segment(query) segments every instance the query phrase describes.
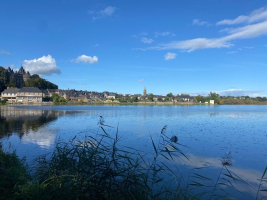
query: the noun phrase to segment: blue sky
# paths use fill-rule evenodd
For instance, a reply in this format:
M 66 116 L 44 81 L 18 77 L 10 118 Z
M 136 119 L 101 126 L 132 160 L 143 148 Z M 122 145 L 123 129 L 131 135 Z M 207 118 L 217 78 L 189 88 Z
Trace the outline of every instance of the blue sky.
M 2 0 L 0 8 L 0 65 L 7 68 L 9 66 L 17 70 L 22 64 L 32 74 L 36 73 L 48 80 L 57 84 L 60 89 L 73 89 L 93 91 L 106 91 L 131 94 L 142 93 L 145 85 L 148 93 L 158 94 L 177 93 L 201 94 L 205 95 L 210 91 L 217 92 L 223 95 L 236 95 L 267 96 L 267 5 L 266 1 L 245 0 L 241 1 L 219 0 L 141 0 L 130 1 L 120 0 L 109 1 L 97 0 Z

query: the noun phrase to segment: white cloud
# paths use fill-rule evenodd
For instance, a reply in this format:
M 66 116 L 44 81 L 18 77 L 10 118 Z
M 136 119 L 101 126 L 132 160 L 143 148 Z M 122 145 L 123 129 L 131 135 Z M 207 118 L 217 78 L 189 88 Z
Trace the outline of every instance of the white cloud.
M 239 16 L 235 19 L 228 19 L 220 21 L 215 24 L 220 25 L 231 25 L 243 23 L 248 23 L 248 24 L 256 22 L 263 21 L 267 20 L 267 7 L 263 7 L 254 11 L 249 15 L 247 16 L 243 15 Z
M 27 72 L 28 71 L 32 74 L 37 74 L 41 76 L 48 76 L 54 73 L 57 74 L 61 74 L 61 72 L 57 65 L 56 64 L 56 60 L 50 55 L 46 56 L 44 56 L 40 58 L 31 60 L 24 60 L 22 63 L 22 64 Z
M 232 51 L 230 52 L 225 53 L 227 54 L 233 54 L 238 52 L 236 51 Z
M 148 35 L 148 33 L 144 32 L 140 32 L 142 33 L 132 35 L 132 37 L 137 38 L 139 37 Z
M 27 136 L 28 137 L 23 136 L 21 140 L 23 144 L 36 144 L 40 146 L 42 148 L 51 148 L 51 146 L 55 143 L 56 139 L 57 133 L 46 128 L 43 128 L 43 127 L 37 131 L 31 131 L 33 130 L 28 131 Z M 47 134 L 42 134 L 45 132 Z
M 116 8 L 116 7 L 109 6 L 107 7 L 103 10 L 102 10 L 99 12 L 103 15 L 109 16 L 113 14 L 115 12 Z
M 97 56 L 93 56 L 93 57 L 85 55 L 80 55 L 82 56 L 79 56 L 75 59 L 71 60 L 71 62 L 75 62 L 77 63 L 82 62 L 86 64 L 92 64 L 98 62 L 98 58 Z
M 219 31 L 221 33 L 225 32 L 229 32 L 235 28 L 225 28 Z
M 260 96 L 259 94 L 256 94 L 262 91 L 252 91 L 240 89 L 229 89 L 227 90 L 217 91 L 216 93 L 220 94 L 222 96 L 249 96 L 253 97 Z
M 158 50 L 173 49 L 177 49 L 184 50 L 188 52 L 191 52 L 198 49 L 219 48 L 227 48 L 235 45 L 229 42 L 233 41 L 231 40 L 243 39 L 252 38 L 263 35 L 267 34 L 267 20 L 266 22 L 262 22 L 255 24 L 237 28 L 229 30 L 229 35 L 223 37 L 210 39 L 208 38 L 199 38 L 181 41 L 174 41 L 167 43 L 163 44 L 159 44 L 158 46 L 153 47 L 149 47 L 145 49 L 140 49 L 143 50 L 147 50 L 151 49 Z
M 233 97 L 240 96 L 248 96 L 253 97 L 262 96 L 266 96 L 264 95 L 263 95 L 258 94 L 263 92 L 265 91 L 249 90 L 237 89 L 233 88 L 231 89 L 224 90 L 218 91 L 211 91 L 217 93 L 221 96 L 235 96 Z M 204 91 L 206 92 L 202 92 L 190 93 L 190 95 L 195 96 L 197 95 L 208 96 L 208 94 L 211 92 L 209 91 Z
M 157 38 L 159 36 L 164 36 L 162 37 L 169 36 L 175 36 L 175 34 L 170 32 L 155 32 L 155 38 Z
M 177 49 L 184 50 L 190 52 L 191 52 L 198 49 L 215 48 L 230 47 L 234 45 L 232 44 L 231 44 L 219 38 L 220 39 L 213 39 L 201 38 L 197 38 L 195 39 L 180 41 L 173 41 L 169 43 L 161 44 L 155 47 L 150 47 L 146 49 L 150 49 L 160 50 L 169 49 Z
M 211 24 L 206 21 L 202 21 L 198 19 L 194 19 L 192 23 L 193 25 L 204 26 L 211 26 Z
M 141 42 L 146 43 L 152 43 L 153 41 L 153 39 L 149 39 L 145 37 L 142 37 L 141 40 Z
M 144 82 L 144 79 L 140 79 L 140 80 L 137 81 L 139 82 Z
M 113 15 L 115 11 L 118 8 L 111 6 L 109 6 L 104 9 L 99 11 L 95 11 L 89 10 L 87 13 L 94 16 L 91 18 L 94 20 L 105 18 L 105 17 Z
M 165 56 L 164 54 L 165 60 L 169 60 L 174 59 L 176 58 L 177 54 L 168 52 Z
M 0 54 L 3 54 L 10 55 L 10 52 L 4 51 L 5 50 L 0 50 Z

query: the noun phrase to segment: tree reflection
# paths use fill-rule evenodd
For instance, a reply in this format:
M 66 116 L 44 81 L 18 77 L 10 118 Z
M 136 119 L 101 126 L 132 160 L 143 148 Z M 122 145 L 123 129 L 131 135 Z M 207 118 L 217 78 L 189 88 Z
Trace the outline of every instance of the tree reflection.
M 60 111 L 42 110 L 38 110 L 20 109 L 15 107 L 1 106 L 0 109 L 0 139 L 11 136 L 12 134 L 16 134 L 21 138 L 30 131 L 36 131 L 41 127 L 46 124 L 56 120 L 61 116 L 65 115 L 68 113 L 72 113 L 74 112 Z

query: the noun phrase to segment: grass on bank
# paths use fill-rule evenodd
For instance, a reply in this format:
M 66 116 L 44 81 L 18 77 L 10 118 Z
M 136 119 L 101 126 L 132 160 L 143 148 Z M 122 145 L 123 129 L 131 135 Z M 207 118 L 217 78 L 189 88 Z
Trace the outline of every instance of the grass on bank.
M 140 151 L 132 148 L 125 147 L 120 145 L 120 137 L 117 130 L 113 137 L 106 132 L 103 118 L 100 116 L 99 127 L 99 131 L 93 136 L 88 135 L 86 141 L 80 141 L 75 138 L 68 143 L 62 142 L 58 142 L 55 149 L 52 154 L 47 154 L 39 157 L 34 160 L 30 169 L 26 164 L 24 159 L 18 159 L 16 153 L 7 153 L 0 150 L 0 199 L 62 199 L 66 200 L 71 199 L 130 199 L 224 199 L 232 197 L 227 191 L 222 194 L 222 190 L 228 187 L 234 188 L 234 182 L 247 183 L 230 170 L 231 164 L 231 153 L 221 159 L 222 165 L 219 176 L 214 183 L 211 179 L 196 172 L 198 168 L 192 169 L 185 187 L 182 186 L 182 175 L 178 173 L 180 170 L 174 171 L 167 166 L 165 161 L 171 162 L 177 160 L 188 159 L 181 149 L 182 145 L 178 143 L 178 138 L 175 136 L 170 137 L 166 135 L 167 125 L 162 129 L 160 135 L 160 140 L 156 142 L 150 137 L 154 153 L 152 159 L 147 159 L 147 155 Z M 262 193 L 267 193 L 263 186 L 267 181 L 266 173 L 267 167 L 262 175 L 256 199 L 259 199 L 263 197 Z M 197 194 L 193 193 L 195 188 L 201 188 L 203 192 Z

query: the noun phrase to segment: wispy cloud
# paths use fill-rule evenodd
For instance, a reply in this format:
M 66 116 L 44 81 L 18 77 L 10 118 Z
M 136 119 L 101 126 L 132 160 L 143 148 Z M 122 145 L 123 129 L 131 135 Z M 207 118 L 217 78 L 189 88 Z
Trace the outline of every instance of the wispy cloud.
M 87 83 L 82 83 L 82 85 L 87 85 Z
M 267 20 L 267 7 L 262 7 L 262 8 L 255 10 L 249 15 L 241 15 L 234 19 L 227 19 L 217 22 L 216 25 L 231 25 L 244 23 L 248 23 L 248 24 L 256 22 L 263 21 Z
M 170 32 L 155 32 L 155 38 L 157 38 L 159 36 L 164 36 L 162 37 L 169 36 L 175 36 L 175 34 Z
M 141 79 L 136 82 L 144 82 L 146 80 L 143 79 Z
M 206 21 L 202 21 L 198 19 L 194 19 L 192 23 L 193 25 L 204 26 L 211 26 L 212 24 Z
M 230 89 L 226 90 L 218 91 L 216 92 L 222 96 L 249 96 L 253 97 L 262 96 L 257 93 L 261 93 L 263 91 L 256 91 L 258 90 L 253 91 L 249 90 L 237 89 Z
M 200 49 L 219 48 L 228 48 L 233 46 L 235 45 L 231 43 L 231 41 L 239 39 L 245 39 L 252 38 L 267 34 L 267 21 L 263 22 L 261 22 L 256 24 L 250 25 L 229 30 L 228 32 L 229 32 L 227 36 L 222 37 L 218 38 L 197 38 L 188 40 L 180 41 L 172 41 L 168 43 L 159 44 L 158 46 L 145 48 L 146 49 L 140 49 L 139 47 L 139 50 L 157 50 L 176 49 L 183 50 L 189 52 Z
M 153 42 L 153 39 L 145 38 L 147 37 L 142 37 L 141 40 L 141 42 L 145 43 L 149 43 L 149 44 Z
M 98 11 L 89 10 L 87 13 L 94 16 L 91 18 L 94 20 L 100 19 L 113 15 L 115 11 L 118 8 L 111 6 L 106 7 L 105 9 Z
M 10 52 L 4 51 L 5 50 L 0 50 L 0 54 L 3 54 L 10 55 Z
M 27 72 L 28 71 L 32 74 L 37 74 L 43 76 L 48 76 L 54 73 L 57 74 L 61 74 L 61 72 L 57 65 L 56 64 L 56 60 L 50 55 L 46 56 L 44 56 L 37 59 L 29 60 L 24 60 L 22 63 L 22 64 Z
M 232 89 L 223 90 L 217 91 L 211 91 L 214 92 L 218 93 L 221 96 L 235 96 L 233 97 L 240 96 L 248 96 L 252 97 L 265 96 L 260 94 L 261 93 L 265 91 L 254 90 L 250 90 L 238 89 L 234 88 Z M 206 96 L 211 92 L 209 91 L 206 91 L 202 92 L 191 93 L 189 94 L 193 96 L 197 95 L 201 95 Z
M 142 33 L 132 35 L 132 37 L 136 38 L 146 36 L 149 34 L 145 32 L 140 32 Z
M 93 56 L 93 57 L 85 55 L 80 55 L 82 56 L 78 56 L 76 59 L 72 59 L 71 62 L 79 63 L 80 62 L 87 64 L 91 64 L 96 63 L 98 62 L 98 58 L 97 56 Z
M 176 58 L 177 54 L 176 53 L 172 53 L 168 52 L 168 53 L 164 55 L 166 61 L 167 60 L 171 60 Z
M 233 54 L 239 52 L 237 51 L 233 51 L 229 52 L 226 52 L 226 54 Z

